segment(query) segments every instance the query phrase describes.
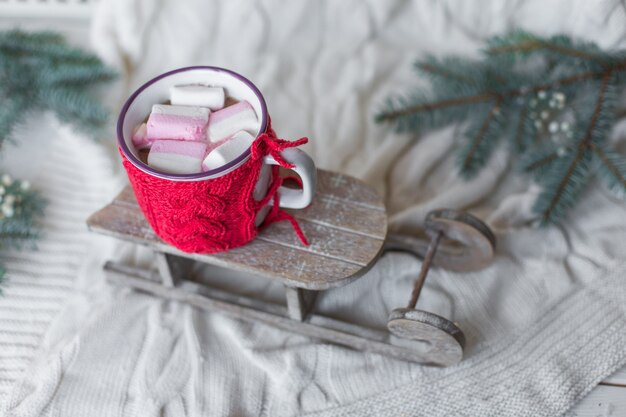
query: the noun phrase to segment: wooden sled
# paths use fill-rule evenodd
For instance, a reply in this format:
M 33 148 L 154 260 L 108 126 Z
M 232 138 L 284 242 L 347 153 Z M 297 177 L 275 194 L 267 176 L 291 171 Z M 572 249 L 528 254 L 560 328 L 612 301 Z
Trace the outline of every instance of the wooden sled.
M 412 308 L 395 310 L 390 318 L 389 331 L 377 330 L 323 316 L 314 312 L 315 299 L 319 292 L 345 285 L 359 278 L 373 266 L 384 250 L 404 250 L 421 257 L 428 253 L 428 244 L 409 236 L 387 236 L 387 217 L 384 204 L 376 191 L 350 176 L 319 170 L 315 201 L 307 209 L 290 211 L 296 218 L 311 244 L 307 247 L 302 245 L 288 222 L 272 224 L 253 241 L 244 247 L 212 255 L 187 254 L 163 242 L 153 232 L 139 208 L 131 188 L 127 186 L 112 202 L 92 215 L 87 222 L 89 230 L 150 247 L 156 253 L 156 272 L 108 261 L 104 267 L 111 282 L 131 287 L 168 299 L 182 301 L 203 309 L 221 312 L 237 318 L 265 323 L 287 331 L 357 349 L 428 365 L 445 366 L 461 361 L 464 342 L 463 334 L 453 322 L 434 314 Z M 445 237 L 450 237 L 458 244 L 441 248 L 435 257 L 431 246 L 431 260 L 453 269 L 472 269 L 484 266 L 493 254 L 494 238 L 490 231 L 477 219 L 462 213 L 441 211 L 430 217 L 430 225 Z M 285 287 L 286 305 L 279 305 L 212 288 L 192 281 L 185 276 L 189 260 L 215 265 L 280 281 Z

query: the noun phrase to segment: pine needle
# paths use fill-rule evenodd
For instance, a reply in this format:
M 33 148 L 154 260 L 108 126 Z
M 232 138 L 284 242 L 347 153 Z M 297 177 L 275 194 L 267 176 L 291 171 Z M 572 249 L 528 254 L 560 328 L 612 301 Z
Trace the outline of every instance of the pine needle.
M 626 199 L 626 160 L 623 156 L 612 150 L 603 147 L 595 146 L 593 148 L 595 162 L 598 174 L 604 185 L 616 196 L 622 199 Z
M 557 160 L 554 164 L 554 168 L 550 171 L 550 175 L 544 176 L 540 182 L 543 186 L 543 191 L 539 196 L 534 206 L 534 211 L 541 214 L 540 220 L 542 224 L 553 223 L 564 218 L 568 210 L 575 205 L 580 193 L 590 180 L 591 163 L 591 153 L 589 148 L 583 148 L 570 152 Z
M 558 146 L 552 143 L 548 143 L 533 148 L 524 154 L 520 161 L 520 167 L 522 172 L 530 175 L 539 180 L 550 175 L 549 173 L 555 163 L 567 150 L 559 150 Z
M 503 118 L 501 106 L 503 100 L 498 100 L 491 106 L 490 106 L 480 122 L 467 129 L 465 135 L 468 140 L 460 146 L 458 155 L 461 174 L 466 178 L 472 178 L 485 166 L 502 134 L 503 126 L 502 122 Z

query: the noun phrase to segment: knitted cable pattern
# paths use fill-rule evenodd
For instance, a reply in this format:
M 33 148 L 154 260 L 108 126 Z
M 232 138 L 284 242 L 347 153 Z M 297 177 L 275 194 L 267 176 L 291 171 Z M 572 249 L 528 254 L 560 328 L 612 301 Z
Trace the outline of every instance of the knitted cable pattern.
M 250 159 L 238 168 L 216 179 L 181 182 L 173 181 L 155 177 L 140 170 L 131 163 L 122 155 L 123 163 L 140 207 L 146 218 L 156 234 L 164 241 L 187 253 L 200 253 L 207 254 L 220 252 L 242 246 L 254 239 L 261 229 L 272 223 L 280 221 L 289 221 L 303 244 L 309 244 L 297 222 L 290 214 L 280 209 L 278 189 L 284 180 L 278 174 L 279 166 L 272 166 L 272 179 L 266 195 L 260 202 L 254 199 L 253 192 L 259 176 L 264 156 L 271 155 L 284 168 L 294 168 L 280 156 L 283 149 L 300 146 L 308 141 L 306 137 L 293 142 L 278 139 L 270 124 L 266 132 L 259 135 L 252 145 Z M 257 213 L 271 201 L 273 205 L 261 226 L 257 228 L 255 224 Z

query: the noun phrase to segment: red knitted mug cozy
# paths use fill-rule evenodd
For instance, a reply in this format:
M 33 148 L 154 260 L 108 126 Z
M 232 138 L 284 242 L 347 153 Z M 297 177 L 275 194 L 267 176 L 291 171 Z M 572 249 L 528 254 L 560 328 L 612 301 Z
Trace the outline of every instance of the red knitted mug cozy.
M 308 139 L 303 138 L 292 142 L 278 139 L 269 122 L 266 132 L 257 137 L 251 147 L 251 155 L 248 161 L 236 169 L 220 177 L 206 180 L 188 181 L 173 181 L 156 177 L 142 171 L 135 166 L 122 154 L 123 163 L 140 207 L 155 233 L 164 241 L 187 253 L 199 253 L 208 254 L 224 251 L 244 245 L 254 239 L 262 228 L 272 223 L 285 220 L 289 221 L 303 244 L 308 245 L 307 240 L 294 217 L 279 208 L 279 198 L 278 189 L 284 180 L 279 175 L 279 166 L 272 165 L 272 180 L 266 195 L 260 202 L 254 199 L 253 192 L 259 176 L 264 157 L 269 154 L 284 168 L 294 168 L 280 156 L 282 150 L 307 143 Z M 255 226 L 255 221 L 258 211 L 272 200 L 273 205 L 259 229 Z

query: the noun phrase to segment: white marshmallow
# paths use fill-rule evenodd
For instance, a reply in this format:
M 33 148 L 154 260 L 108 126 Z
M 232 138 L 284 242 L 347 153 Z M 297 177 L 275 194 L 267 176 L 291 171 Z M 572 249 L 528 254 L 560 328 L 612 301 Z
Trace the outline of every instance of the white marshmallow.
M 255 139 L 255 137 L 246 131 L 239 131 L 225 142 L 209 152 L 202 164 L 203 171 L 206 171 L 218 168 L 232 161 L 242 154 L 245 150 L 249 148 Z
M 193 106 L 198 106 L 207 107 L 211 110 L 218 110 L 224 108 L 225 98 L 224 88 L 218 87 L 210 87 L 202 85 L 184 85 L 180 86 L 172 86 L 170 89 L 170 100 L 172 105 Z
M 218 142 L 231 136 L 240 131 L 244 130 L 256 135 L 260 129 L 260 125 L 253 107 L 246 101 L 242 101 L 238 103 L 215 112 L 211 113 L 207 130 L 209 140 L 214 143 Z
M 192 174 L 201 172 L 202 162 L 206 154 L 208 144 L 204 142 L 169 140 L 158 140 L 153 143 L 148 156 L 148 165 L 164 172 L 175 174 Z
M 176 116 L 187 117 L 194 119 L 208 119 L 210 112 L 210 110 L 204 107 L 181 106 L 161 104 L 153 104 L 151 114 L 156 114 Z

